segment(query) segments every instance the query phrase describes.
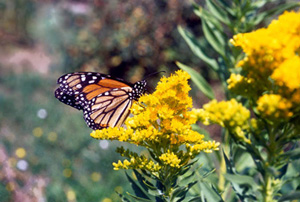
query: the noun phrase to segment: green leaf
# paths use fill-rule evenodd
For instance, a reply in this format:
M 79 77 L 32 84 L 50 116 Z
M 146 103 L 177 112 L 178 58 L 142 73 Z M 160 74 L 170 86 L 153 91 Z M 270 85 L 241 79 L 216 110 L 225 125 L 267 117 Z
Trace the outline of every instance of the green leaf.
M 192 198 L 187 202 L 202 202 L 203 201 L 201 197 L 199 196 Z
M 286 10 L 292 9 L 300 6 L 300 3 L 298 2 L 290 2 L 285 4 L 279 5 L 272 9 L 270 9 L 257 15 L 253 23 L 255 25 L 259 24 L 260 23 L 267 17 L 272 15 L 276 15 L 280 14 Z
M 244 175 L 236 174 L 230 174 L 226 173 L 225 175 L 224 173 L 224 177 L 229 181 L 232 183 L 235 183 L 241 185 L 245 185 L 250 187 L 254 190 L 258 189 L 257 188 L 257 185 L 254 180 L 253 177 L 248 176 Z
M 233 167 L 232 163 L 227 156 L 224 151 L 223 149 L 223 154 L 226 166 L 226 171 L 229 173 L 235 173 L 235 168 Z
M 176 188 L 173 192 L 171 197 L 171 201 L 178 201 L 181 197 L 186 195 L 186 192 L 187 188 L 185 187 L 180 187 Z
M 137 170 L 133 169 L 133 171 L 135 174 L 139 183 L 143 188 L 145 191 L 149 192 L 149 189 L 153 190 L 157 190 L 157 188 L 150 182 L 145 179 Z
M 233 56 L 227 51 L 229 40 L 228 36 L 224 33 L 224 27 L 220 21 L 210 12 L 200 7 L 194 6 L 194 10 L 195 14 L 199 16 L 202 20 L 202 26 L 204 33 L 206 39 L 216 52 L 223 57 L 223 60 L 228 61 L 228 62 L 233 60 Z M 221 65 L 219 60 L 219 69 L 221 69 Z
M 194 54 L 206 63 L 210 67 L 215 71 L 217 71 L 220 69 L 216 60 L 211 58 L 204 53 L 205 48 L 201 46 L 197 39 L 191 33 L 184 29 L 180 26 L 178 26 L 178 31 L 187 43 L 190 48 Z
M 290 151 L 288 151 L 281 155 L 283 158 L 291 160 L 296 160 L 300 158 L 300 148 L 295 149 Z
M 219 193 L 217 193 L 215 189 L 210 186 L 205 182 L 201 182 L 203 183 L 200 183 L 201 193 L 201 195 L 203 195 L 207 201 L 222 202 L 223 202 L 223 200 Z
M 222 29 L 223 31 L 223 27 L 219 20 L 217 19 L 209 12 L 201 7 L 197 6 L 194 6 L 194 13 L 202 19 L 203 18 L 204 18 L 208 21 L 212 23 L 217 29 L 221 31 Z
M 161 162 L 159 158 L 150 150 L 149 149 L 149 153 L 152 158 L 156 161 L 160 163 Z
M 210 12 L 219 20 L 225 24 L 228 25 L 231 23 L 226 12 L 224 11 L 226 10 L 219 5 L 214 2 L 216 1 L 210 0 L 206 0 L 206 4 Z
M 121 198 L 122 202 L 130 202 L 130 200 L 120 193 L 116 191 L 116 192 L 119 196 Z
M 143 189 L 149 193 L 150 195 L 154 196 L 158 196 L 162 195 L 162 192 L 150 182 L 145 179 L 138 171 L 134 169 L 135 170 L 133 170 L 137 178 L 139 183 Z
M 191 167 L 184 167 L 180 169 L 179 174 L 181 176 L 188 172 L 190 168 Z
M 267 4 L 268 3 L 272 2 L 272 0 L 270 1 L 260 1 L 252 2 L 250 5 L 252 10 L 253 9 L 257 9 L 261 8 Z
M 181 69 L 185 71 L 191 76 L 191 80 L 194 82 L 201 92 L 209 98 L 212 99 L 216 98 L 215 97 L 214 93 L 211 87 L 201 75 L 193 69 L 179 62 L 176 62 L 176 65 Z
M 192 165 L 193 166 L 197 161 L 198 160 L 194 161 L 193 161 L 182 167 L 178 173 L 181 177 L 182 176 L 186 173 L 188 172 Z
M 223 58 L 226 57 L 225 50 L 225 40 L 222 33 L 214 27 L 215 26 L 204 18 L 202 18 L 202 26 L 205 37 L 209 43 L 217 53 L 219 53 Z
M 257 201 L 257 197 L 254 193 L 254 191 L 258 189 L 258 185 L 256 185 L 253 178 L 249 176 L 247 176 L 236 174 L 224 174 L 224 177 L 228 180 L 229 180 L 231 184 L 234 191 L 241 201 L 249 201 L 246 199 L 250 199 L 250 201 Z
M 174 190 L 171 198 L 171 201 L 178 202 L 179 202 L 185 199 L 186 195 L 190 188 L 196 184 L 198 182 L 196 181 L 189 183 L 187 186 L 179 187 Z
M 211 170 L 203 174 L 202 178 L 206 178 L 217 170 L 215 168 L 214 169 L 213 167 Z
M 290 193 L 282 196 L 278 201 L 279 202 L 285 202 L 289 201 L 296 200 L 300 199 L 300 191 L 297 191 Z
M 192 177 L 193 178 L 195 176 L 195 172 L 197 171 L 195 171 L 191 172 L 189 175 L 182 177 L 184 178 L 180 180 L 181 183 L 185 181 L 190 181 Z
M 136 197 L 141 198 L 145 200 L 150 200 L 150 199 L 143 191 L 130 176 L 125 172 L 126 175 L 130 183 L 132 188 L 134 191 L 136 195 Z M 134 195 L 129 195 L 132 196 Z
M 126 192 L 128 195 L 138 201 L 146 202 L 150 202 L 154 200 L 147 199 L 130 194 L 132 193 Z
M 141 172 L 146 176 L 150 178 L 153 178 L 153 176 L 145 170 L 143 169 L 141 169 Z M 156 179 L 155 177 L 154 179 Z
M 233 9 L 232 2 L 233 1 L 223 0 L 219 0 L 217 1 L 219 5 L 220 3 L 220 7 L 226 11 L 228 16 L 228 19 L 230 19 L 230 17 L 233 18 L 236 16 L 236 11 L 234 7 Z

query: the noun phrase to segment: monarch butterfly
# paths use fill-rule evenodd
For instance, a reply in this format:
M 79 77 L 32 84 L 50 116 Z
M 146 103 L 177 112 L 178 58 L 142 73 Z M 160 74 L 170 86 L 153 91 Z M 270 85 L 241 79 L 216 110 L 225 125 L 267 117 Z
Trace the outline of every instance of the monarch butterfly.
M 129 114 L 129 110 L 132 105 L 133 100 L 137 100 L 145 91 L 146 85 L 146 80 L 139 81 L 133 84 L 130 83 L 117 78 L 111 78 L 111 76 L 94 72 L 76 72 L 63 75 L 56 81 L 59 85 L 55 92 L 55 96 L 58 100 L 79 110 L 83 110 L 84 118 L 88 126 L 94 130 L 110 127 L 121 126 Z

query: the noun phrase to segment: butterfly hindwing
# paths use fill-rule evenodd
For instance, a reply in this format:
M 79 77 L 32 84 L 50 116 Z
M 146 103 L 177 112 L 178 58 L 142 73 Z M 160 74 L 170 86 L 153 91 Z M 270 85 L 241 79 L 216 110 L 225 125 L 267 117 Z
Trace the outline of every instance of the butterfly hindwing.
M 84 113 L 84 118 L 89 127 L 93 129 L 99 129 L 103 128 L 110 127 L 120 126 L 128 115 L 129 114 L 129 110 L 132 104 L 132 100 L 128 94 L 132 89 L 128 87 L 123 88 L 111 90 L 105 93 L 106 95 L 101 94 L 91 100 L 91 103 L 89 104 L 83 109 Z

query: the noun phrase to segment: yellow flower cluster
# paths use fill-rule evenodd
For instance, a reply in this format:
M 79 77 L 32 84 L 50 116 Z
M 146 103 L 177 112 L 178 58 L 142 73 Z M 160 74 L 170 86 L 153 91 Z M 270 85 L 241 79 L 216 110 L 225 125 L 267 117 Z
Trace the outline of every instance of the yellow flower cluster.
M 269 119 L 287 118 L 292 116 L 294 114 L 293 113 L 289 111 L 292 105 L 291 102 L 286 99 L 281 97 L 280 95 L 272 94 L 265 94 L 258 99 L 257 104 L 257 109 L 262 115 L 263 116 Z
M 297 55 L 286 60 L 277 68 L 276 68 L 271 76 L 277 83 L 277 84 L 281 86 L 285 86 L 292 91 L 300 88 L 300 59 L 299 55 Z M 300 45 L 299 48 L 300 50 Z
M 122 162 L 123 161 L 119 160 L 118 163 L 113 163 L 114 169 L 114 170 L 125 169 L 139 169 L 148 170 L 154 172 L 156 172 L 160 170 L 161 168 L 158 163 L 155 163 L 151 160 L 150 160 L 143 156 L 139 157 L 132 157 L 129 162 L 127 159 Z
M 198 143 L 193 145 L 189 144 L 186 144 L 186 146 L 188 150 L 190 155 L 193 156 L 198 154 L 199 152 L 204 151 L 206 153 L 211 153 L 213 149 L 214 151 L 216 147 L 216 145 L 219 145 L 219 143 L 217 143 L 214 141 L 203 141 L 202 143 Z
M 223 127 L 228 127 L 233 128 L 238 127 L 247 128 L 248 126 L 248 121 L 250 117 L 250 113 L 248 109 L 245 108 L 242 104 L 237 102 L 234 98 L 229 101 L 224 101 L 218 102 L 215 100 L 213 100 L 203 106 L 204 111 L 201 111 L 203 112 L 197 115 L 203 120 L 203 118 L 207 119 L 211 122 L 216 123 L 222 126 Z
M 156 153 L 158 158 L 162 158 L 160 161 L 170 166 L 177 167 L 180 163 L 176 160 L 194 158 L 187 149 L 188 145 L 202 145 L 193 150 L 193 155 L 202 151 L 209 152 L 213 150 L 217 150 L 219 143 L 213 142 L 207 142 L 203 140 L 204 136 L 196 132 L 191 129 L 191 124 L 197 123 L 197 115 L 196 110 L 191 110 L 192 106 L 192 100 L 188 93 L 191 87 L 187 84 L 190 77 L 186 72 L 179 70 L 173 75 L 167 78 L 163 77 L 158 84 L 155 93 L 141 96 L 138 103 L 134 103 L 131 109 L 133 116 L 128 118 L 125 122 L 126 128 L 110 128 L 93 131 L 90 136 L 99 139 L 106 139 L 123 141 L 145 147 L 153 153 Z M 137 156 L 128 161 L 120 162 L 114 165 L 116 169 L 123 168 L 127 169 L 134 168 L 139 168 Z M 139 163 L 144 162 L 148 163 L 153 162 L 147 159 L 141 158 Z M 178 148 L 182 145 L 186 145 L 186 152 Z M 169 151 L 163 154 L 162 151 Z M 184 166 L 184 163 L 179 166 Z
M 250 140 L 245 137 L 243 130 L 249 129 L 250 111 L 246 108 L 240 103 L 238 103 L 234 98 L 229 101 L 225 101 L 217 102 L 215 99 L 203 106 L 203 109 L 198 110 L 197 113 L 198 119 L 202 121 L 206 125 L 210 125 L 208 124 L 214 123 L 226 128 L 240 139 L 250 144 Z
M 250 33 L 238 34 L 232 38 L 231 43 L 242 48 L 246 55 L 243 60 L 239 62 L 237 66 L 241 69 L 241 74 L 232 74 L 228 80 L 228 88 L 233 92 L 251 99 L 256 104 L 261 115 L 270 118 L 289 118 L 295 110 L 300 103 L 300 16 L 300 12 L 286 12 L 282 15 L 277 20 L 273 20 L 267 28 L 260 29 Z M 299 114 L 299 109 L 295 111 Z M 266 92 L 271 95 L 265 95 Z
M 170 152 L 169 149 L 167 153 L 163 153 L 159 158 L 165 165 L 170 165 L 172 167 L 176 167 L 180 168 L 180 163 L 181 161 L 176 154 L 173 153 L 175 152 Z
M 138 169 L 151 170 L 152 172 L 156 172 L 160 170 L 161 168 L 161 167 L 157 162 L 156 164 L 153 160 L 149 159 L 144 155 L 138 155 L 137 153 L 133 152 L 128 149 L 126 151 L 123 147 L 119 147 L 118 149 L 117 147 L 117 153 L 119 153 L 123 156 L 131 160 L 129 162 L 127 159 L 122 162 L 123 161 L 119 160 L 118 163 L 113 163 L 114 169 L 114 170 L 125 169 Z

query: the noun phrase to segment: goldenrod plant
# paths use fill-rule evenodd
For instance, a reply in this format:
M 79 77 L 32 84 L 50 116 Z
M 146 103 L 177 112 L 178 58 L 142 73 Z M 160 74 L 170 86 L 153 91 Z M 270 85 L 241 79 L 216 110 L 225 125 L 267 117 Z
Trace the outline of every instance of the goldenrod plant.
M 122 147 L 118 148 L 117 152 L 127 159 L 113 164 L 115 170 L 124 169 L 133 169 L 139 185 L 128 175 L 127 176 L 133 187 L 136 195 L 131 195 L 135 200 L 148 201 L 179 201 L 183 200 L 189 190 L 197 181 L 192 181 L 185 184 L 180 184 L 179 178 L 189 171 L 197 159 L 197 155 L 202 152 L 210 153 L 215 150 L 218 150 L 219 143 L 214 141 L 208 141 L 204 140 L 204 135 L 200 134 L 192 129 L 191 125 L 196 123 L 197 119 L 197 109 L 192 109 L 192 99 L 188 94 L 191 88 L 188 84 L 189 74 L 181 70 L 168 77 L 162 77 L 155 90 L 152 94 L 147 94 L 141 97 L 138 102 L 133 105 L 131 111 L 134 117 L 129 117 L 125 123 L 126 128 L 109 128 L 95 131 L 91 133 L 92 138 L 100 139 L 117 140 L 137 145 L 145 148 L 149 153 L 149 155 L 139 154 L 128 149 L 126 150 Z
M 220 166 L 219 173 L 218 190 L 224 201 L 262 201 L 266 202 L 299 200 L 300 196 L 299 187 L 300 183 L 299 162 L 300 150 L 299 145 L 300 133 L 299 129 L 300 119 L 300 32 L 300 12 L 294 9 L 299 6 L 300 2 L 277 2 L 277 6 L 273 9 L 260 12 L 261 8 L 271 1 L 222 1 L 206 0 L 206 8 L 194 4 L 194 11 L 201 18 L 204 35 L 207 42 L 216 53 L 216 57 L 208 56 L 206 50 L 195 36 L 186 29 L 179 27 L 179 31 L 193 52 L 214 71 L 217 73 L 224 88 L 227 100 L 223 101 L 216 101 L 212 89 L 202 76 L 193 69 L 178 62 L 178 66 L 191 74 L 191 78 L 203 93 L 212 100 L 196 111 L 198 120 L 206 125 L 217 124 L 223 127 L 224 131 L 220 148 L 221 152 L 219 156 Z M 264 28 L 256 28 L 263 20 L 275 14 L 280 16 L 271 21 L 269 25 Z M 203 197 L 208 201 L 207 195 Z

